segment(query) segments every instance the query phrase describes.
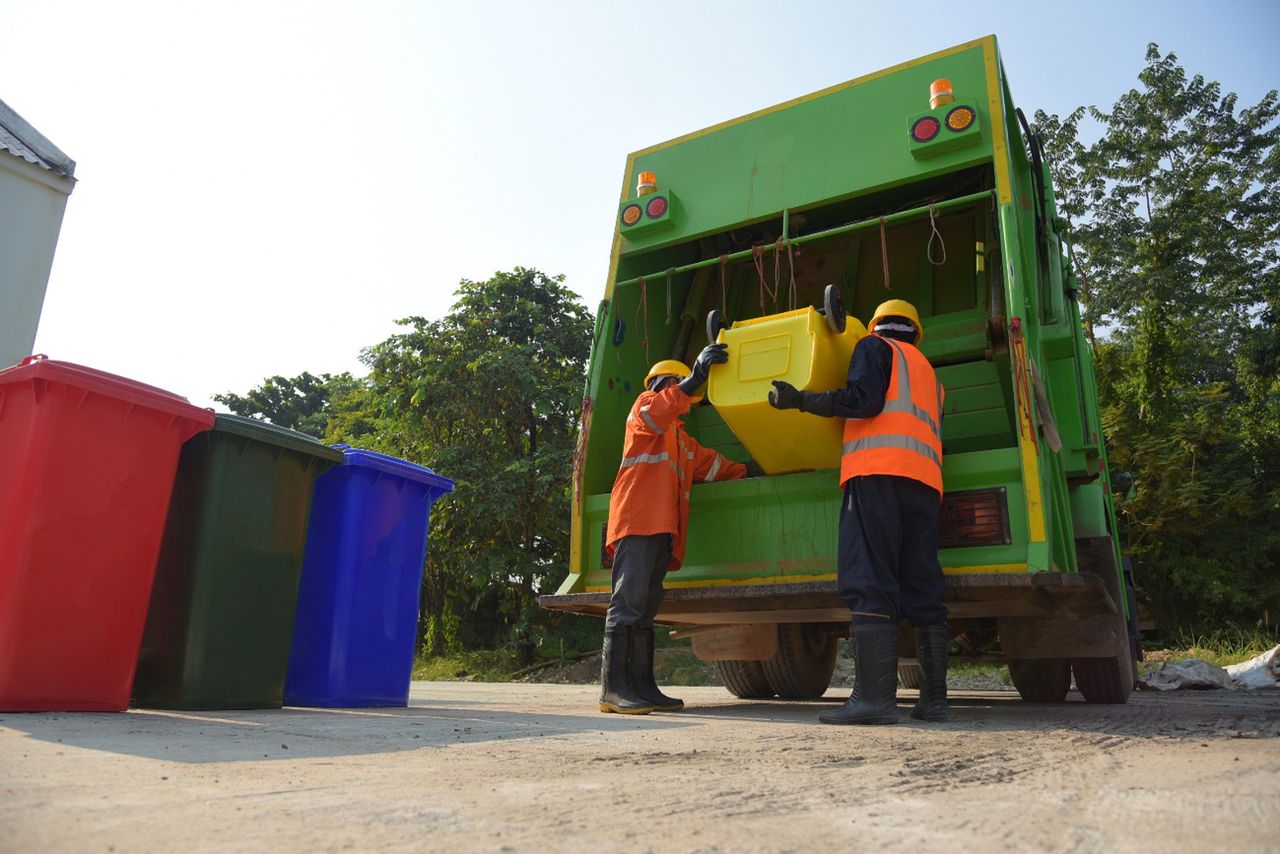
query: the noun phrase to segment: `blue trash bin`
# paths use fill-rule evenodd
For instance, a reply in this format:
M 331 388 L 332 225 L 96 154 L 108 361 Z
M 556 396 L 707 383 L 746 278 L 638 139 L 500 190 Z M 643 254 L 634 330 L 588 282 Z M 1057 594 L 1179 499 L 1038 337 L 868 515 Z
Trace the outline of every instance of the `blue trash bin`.
M 322 475 L 316 482 L 299 591 L 285 695 L 287 705 L 323 707 L 407 706 L 431 504 L 454 488 L 454 481 L 398 458 L 339 445 L 345 462 Z

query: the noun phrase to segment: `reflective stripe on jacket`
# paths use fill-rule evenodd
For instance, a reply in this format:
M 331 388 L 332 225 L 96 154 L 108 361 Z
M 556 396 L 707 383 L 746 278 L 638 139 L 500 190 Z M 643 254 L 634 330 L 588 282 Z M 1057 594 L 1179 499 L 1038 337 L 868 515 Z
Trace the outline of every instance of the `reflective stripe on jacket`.
M 877 474 L 902 476 L 920 481 L 943 494 L 942 474 L 941 415 L 944 398 L 944 390 L 927 358 L 914 345 L 884 338 L 894 351 L 889 384 L 882 413 L 870 418 L 846 419 L 841 470 L 841 486 L 853 477 Z
M 680 418 L 690 408 L 691 398 L 674 385 L 660 392 L 645 391 L 639 395 L 627 419 L 622 458 L 612 493 L 606 541 L 611 553 L 614 542 L 624 536 L 670 533 L 673 537 L 671 570 L 678 569 L 683 560 L 686 544 L 691 486 L 695 483 L 737 479 L 746 476 L 746 467 L 700 445 L 688 435 Z

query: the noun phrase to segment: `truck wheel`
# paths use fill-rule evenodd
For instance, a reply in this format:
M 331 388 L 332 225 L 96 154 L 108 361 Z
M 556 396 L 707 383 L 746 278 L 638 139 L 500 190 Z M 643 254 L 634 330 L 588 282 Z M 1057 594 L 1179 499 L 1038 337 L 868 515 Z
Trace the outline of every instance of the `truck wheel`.
M 764 675 L 772 692 L 784 699 L 816 699 L 822 697 L 828 688 L 835 668 L 838 646 L 836 635 L 813 624 L 786 623 L 778 625 L 778 648 L 773 658 L 762 662 Z
M 898 676 L 901 687 L 908 689 L 919 689 L 923 681 L 923 671 L 919 664 L 906 664 L 900 663 L 898 666 Z
M 1011 659 L 1008 664 L 1011 678 L 1023 701 L 1039 703 L 1060 703 L 1064 701 L 1071 685 L 1071 663 L 1066 659 Z
M 1126 620 L 1117 616 L 1115 633 L 1117 638 L 1116 656 L 1071 659 L 1071 668 L 1074 674 L 1077 687 L 1087 702 L 1097 704 L 1125 704 L 1135 685 L 1135 664 Z
M 736 697 L 743 699 L 767 699 L 774 695 L 764 674 L 761 662 L 746 660 L 717 660 L 715 665 L 720 678 L 727 690 Z

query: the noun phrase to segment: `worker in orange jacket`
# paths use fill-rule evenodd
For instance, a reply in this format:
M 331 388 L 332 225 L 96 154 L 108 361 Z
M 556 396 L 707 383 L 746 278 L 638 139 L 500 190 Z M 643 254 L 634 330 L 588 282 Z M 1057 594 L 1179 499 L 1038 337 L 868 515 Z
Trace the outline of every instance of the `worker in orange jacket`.
M 663 581 L 668 571 L 678 570 L 684 558 L 692 483 L 738 479 L 748 475 L 748 468 L 698 444 L 686 431 L 680 418 L 700 399 L 693 394 L 705 383 L 711 365 L 727 361 L 727 344 L 711 344 L 700 353 L 692 370 L 677 359 L 657 362 L 645 377 L 645 390 L 638 396 L 627 418 L 621 463 L 612 492 L 606 542 L 612 561 L 612 593 L 606 619 L 601 673 L 602 691 L 598 707 L 603 713 L 646 714 L 653 711 L 679 711 L 684 701 L 664 695 L 657 686 L 653 670 L 654 640 L 653 622 L 664 598 Z
M 944 580 L 937 554 L 940 501 L 943 493 L 941 427 L 944 391 L 927 359 L 917 347 L 924 331 L 914 306 L 904 300 L 889 300 L 878 306 L 867 335 L 855 347 L 845 388 L 821 393 L 804 392 L 776 380 L 768 399 L 775 408 L 795 408 L 820 416 L 846 418 L 840 480 L 844 493 L 839 522 L 838 591 L 852 613 L 851 632 L 855 642 L 855 688 L 843 708 L 820 716 L 821 722 L 835 724 L 885 724 L 897 721 L 898 620 L 905 618 L 914 626 L 918 657 L 924 676 L 920 698 L 910 715 L 924 721 L 947 721 L 946 678 L 949 637 L 943 596 Z

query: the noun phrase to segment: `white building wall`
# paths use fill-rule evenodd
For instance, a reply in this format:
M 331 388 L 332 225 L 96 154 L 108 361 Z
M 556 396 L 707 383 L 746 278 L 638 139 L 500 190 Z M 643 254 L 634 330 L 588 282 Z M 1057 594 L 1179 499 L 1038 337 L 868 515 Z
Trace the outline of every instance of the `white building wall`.
M 72 182 L 0 149 L 0 369 L 12 365 L 31 353 L 35 338 L 55 250 Z

